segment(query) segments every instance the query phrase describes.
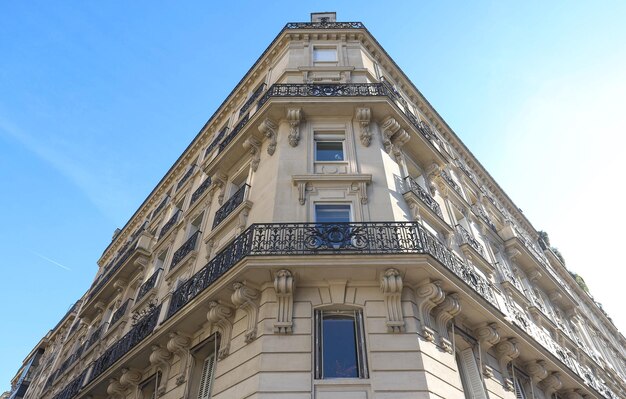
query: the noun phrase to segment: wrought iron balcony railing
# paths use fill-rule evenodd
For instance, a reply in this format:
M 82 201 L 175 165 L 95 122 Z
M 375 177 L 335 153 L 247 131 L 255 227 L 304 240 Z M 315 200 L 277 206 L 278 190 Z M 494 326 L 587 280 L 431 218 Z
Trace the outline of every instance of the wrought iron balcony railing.
M 193 193 L 190 200 L 190 205 L 193 205 L 204 193 L 210 186 L 212 181 L 211 177 L 207 177 Z
M 413 192 L 416 196 L 434 212 L 440 217 L 443 218 L 443 216 L 440 205 L 435 201 L 433 197 L 428 194 L 412 177 L 408 176 L 405 179 L 406 185 L 405 190 Z
M 454 190 L 458 194 L 462 197 L 462 192 L 460 187 L 452 178 L 446 171 L 441 171 L 441 175 L 442 177 Z
M 459 234 L 461 239 L 461 243 L 467 244 L 484 257 L 485 255 L 483 246 L 473 237 L 470 234 L 464 227 L 460 225 L 456 225 L 456 228 Z
M 75 378 L 67 385 L 56 395 L 52 399 L 71 399 L 75 397 L 78 393 L 82 387 L 87 373 L 89 369 L 85 369 L 80 375 Z
M 196 249 L 196 245 L 198 238 L 201 234 L 201 231 L 197 231 L 189 237 L 176 251 L 173 256 L 172 261 L 170 266 L 170 270 L 172 270 L 190 253 Z
M 193 173 L 195 169 L 196 165 L 192 165 L 187 171 L 181 178 L 177 184 L 177 190 L 181 188 L 184 184 L 191 176 Z
M 152 214 L 152 218 L 156 215 L 165 207 L 168 202 L 169 198 L 169 196 L 166 196 L 162 201 L 155 209 Z
M 254 91 L 250 97 L 242 106 L 239 112 L 240 117 L 247 112 L 250 107 L 257 99 L 265 89 L 266 85 L 267 84 L 263 83 Z
M 485 211 L 478 205 L 477 205 L 472 208 L 485 223 L 489 226 L 491 230 L 497 233 L 497 228 L 493 222 L 491 220 Z
M 181 211 L 180 210 L 176 210 L 169 220 L 165 223 L 161 229 L 159 236 L 159 239 L 163 238 L 166 234 L 177 222 Z
M 246 125 L 249 120 L 249 114 L 246 114 L 238 123 L 233 129 L 219 144 L 219 150 L 220 154 L 228 145 L 241 131 Z
M 213 228 L 217 227 L 219 224 L 243 202 L 246 196 L 246 191 L 251 187 L 247 184 L 245 184 L 240 188 L 216 211 L 213 223 Z
M 362 22 L 341 22 L 321 21 L 319 22 L 294 22 L 286 24 L 285 29 L 366 29 Z
M 141 285 L 137 295 L 137 297 L 136 301 L 139 302 L 151 289 L 155 287 L 157 281 L 160 274 L 163 269 L 159 268 Z
M 221 129 L 217 135 L 209 145 L 205 151 L 205 157 L 211 153 L 213 149 L 217 147 L 222 139 L 225 135 L 228 129 L 227 125 Z
M 128 307 L 129 303 L 131 299 L 129 297 L 115 312 L 112 317 L 110 322 L 110 326 L 112 326 L 124 316 Z
M 416 222 L 381 222 L 377 223 L 295 223 L 273 224 L 253 224 L 213 258 L 210 262 L 174 292 L 168 310 L 169 318 L 203 291 L 227 271 L 246 256 L 266 255 L 281 256 L 324 254 L 429 254 L 460 278 L 480 295 L 495 306 L 498 307 L 491 284 L 467 265 L 435 237 Z
M 105 351 L 99 358 L 95 360 L 88 383 L 94 380 L 110 367 L 118 360 L 132 349 L 145 338 L 152 333 L 157 323 L 161 305 L 158 305 L 149 313 L 140 320 L 130 331 L 114 344 Z

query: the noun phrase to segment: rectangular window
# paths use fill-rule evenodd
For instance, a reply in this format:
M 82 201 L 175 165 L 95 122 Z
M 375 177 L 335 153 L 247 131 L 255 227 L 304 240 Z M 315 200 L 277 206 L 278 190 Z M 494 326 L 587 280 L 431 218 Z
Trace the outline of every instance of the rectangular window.
M 214 376 L 215 360 L 215 353 L 212 353 L 204 360 L 201 373 L 200 380 L 199 390 L 197 398 L 200 399 L 210 399 L 211 395 L 211 389 L 213 381 Z
M 337 47 L 314 47 L 313 52 L 313 59 L 314 63 L 336 63 L 338 59 L 337 54 Z
M 316 141 L 315 150 L 315 160 L 320 161 L 331 162 L 344 161 L 343 141 Z
M 314 315 L 315 323 L 315 379 L 354 378 L 368 378 L 363 317 L 361 310 L 316 310 Z
M 342 223 L 351 221 L 350 206 L 349 204 L 315 204 L 315 218 L 316 222 L 321 223 Z

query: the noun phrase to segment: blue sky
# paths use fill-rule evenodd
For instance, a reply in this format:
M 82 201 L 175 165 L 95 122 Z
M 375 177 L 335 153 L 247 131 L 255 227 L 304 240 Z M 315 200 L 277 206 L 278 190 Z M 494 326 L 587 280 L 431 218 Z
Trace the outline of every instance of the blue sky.
M 623 332 L 626 328 L 626 315 L 621 307 L 625 264 L 619 250 L 626 218 L 623 207 L 625 123 L 623 107 L 626 84 L 626 5 L 625 1 L 483 2 L 371 2 L 275 2 L 225 3 L 199 2 L 32 2 L 0 2 L 0 168 L 2 223 L 0 228 L 1 272 L 0 391 L 5 390 L 24 357 L 89 286 L 97 268 L 96 262 L 116 227 L 122 227 L 210 116 L 287 21 L 308 21 L 310 11 L 338 11 L 338 20 L 361 20 L 535 225 L 549 232 L 553 244 L 564 254 L 569 268 L 581 274 Z

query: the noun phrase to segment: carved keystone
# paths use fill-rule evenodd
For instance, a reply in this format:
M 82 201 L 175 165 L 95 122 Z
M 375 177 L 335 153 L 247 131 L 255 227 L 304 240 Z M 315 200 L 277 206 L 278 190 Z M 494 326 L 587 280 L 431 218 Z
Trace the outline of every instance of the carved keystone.
M 207 318 L 220 334 L 220 348 L 218 352 L 218 359 L 222 359 L 226 357 L 229 352 L 232 329 L 232 323 L 230 319 L 234 314 L 233 309 L 225 305 L 219 303 L 215 301 L 211 301 L 209 304 L 209 310 L 207 314 Z
M 274 332 L 281 334 L 291 333 L 293 326 L 292 318 L 293 308 L 293 294 L 295 286 L 295 281 L 292 274 L 289 270 L 284 269 L 277 272 L 275 278 L 274 283 L 277 299 L 277 319 L 274 325 Z
M 445 296 L 444 291 L 440 288 L 441 282 L 439 281 L 432 281 L 428 279 L 415 289 L 415 293 L 417 301 L 420 318 L 422 325 L 422 332 L 426 340 L 433 342 L 435 341 L 434 331 L 431 324 L 431 318 L 430 313 L 433 308 L 444 300 Z
M 398 270 L 391 268 L 386 270 L 381 280 L 381 289 L 384 295 L 387 312 L 387 327 L 390 332 L 401 332 L 404 326 L 403 312 L 401 305 L 401 297 L 403 286 L 402 278 Z
M 242 310 L 246 313 L 248 322 L 247 329 L 245 335 L 245 342 L 252 342 L 256 337 L 257 331 L 258 309 L 257 301 L 259 297 L 259 292 L 241 282 L 237 282 L 233 284 L 234 292 L 231 296 L 231 300 L 235 307 Z

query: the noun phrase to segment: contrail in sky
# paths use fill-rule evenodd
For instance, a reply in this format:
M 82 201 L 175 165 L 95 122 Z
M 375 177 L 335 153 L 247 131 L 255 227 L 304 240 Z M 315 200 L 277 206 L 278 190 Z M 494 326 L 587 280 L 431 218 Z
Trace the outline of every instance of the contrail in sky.
M 66 270 L 71 271 L 71 269 L 62 264 L 51 259 L 41 254 L 34 251 L 30 251 L 39 257 Z

